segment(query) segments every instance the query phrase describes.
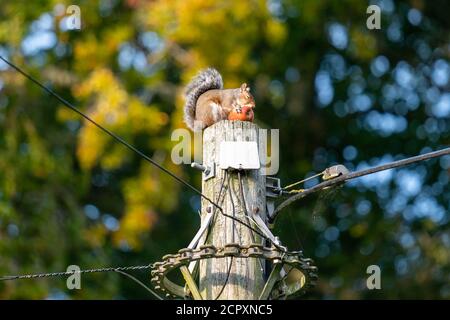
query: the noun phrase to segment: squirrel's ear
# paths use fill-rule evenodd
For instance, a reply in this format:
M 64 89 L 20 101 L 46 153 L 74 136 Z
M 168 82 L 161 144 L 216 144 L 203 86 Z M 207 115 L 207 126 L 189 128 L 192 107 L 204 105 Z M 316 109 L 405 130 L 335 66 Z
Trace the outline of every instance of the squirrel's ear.
M 246 83 L 243 83 L 240 88 L 240 91 L 243 92 L 247 91 L 247 93 L 250 89 L 247 85 Z

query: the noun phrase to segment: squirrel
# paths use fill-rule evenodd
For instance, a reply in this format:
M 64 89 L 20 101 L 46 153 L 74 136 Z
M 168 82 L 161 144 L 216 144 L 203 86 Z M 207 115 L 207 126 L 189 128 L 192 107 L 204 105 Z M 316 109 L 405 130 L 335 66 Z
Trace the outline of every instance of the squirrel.
M 213 124 L 222 120 L 230 120 L 253 121 L 254 117 L 253 109 L 255 108 L 255 101 L 250 92 L 250 88 L 245 82 L 239 88 L 233 89 L 223 89 L 223 82 L 222 77 L 216 69 L 212 68 L 208 68 L 200 72 L 187 86 L 185 92 L 184 120 L 187 126 L 194 131 L 200 131 Z

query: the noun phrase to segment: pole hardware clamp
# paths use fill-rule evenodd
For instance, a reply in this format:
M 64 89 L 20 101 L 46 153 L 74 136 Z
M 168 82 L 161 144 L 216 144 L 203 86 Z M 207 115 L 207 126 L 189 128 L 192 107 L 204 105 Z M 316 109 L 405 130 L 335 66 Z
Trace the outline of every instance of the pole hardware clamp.
M 192 168 L 199 170 L 203 172 L 203 180 L 205 181 L 211 178 L 215 177 L 215 163 L 212 163 L 212 165 L 208 166 L 194 162 L 192 162 L 191 165 Z

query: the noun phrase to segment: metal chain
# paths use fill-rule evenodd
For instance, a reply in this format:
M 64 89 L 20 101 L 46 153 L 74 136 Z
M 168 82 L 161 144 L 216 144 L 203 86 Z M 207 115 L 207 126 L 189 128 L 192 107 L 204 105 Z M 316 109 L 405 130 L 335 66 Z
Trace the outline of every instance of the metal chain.
M 246 245 L 240 245 L 236 243 L 227 244 L 223 247 L 216 247 L 213 245 L 205 245 L 201 246 L 197 249 L 186 248 L 179 250 L 177 254 L 170 254 L 163 257 L 161 262 L 154 263 L 151 273 L 152 276 L 151 281 L 154 289 L 158 291 L 167 298 L 186 298 L 184 287 L 176 284 L 167 279 L 167 275 L 172 271 L 182 266 L 188 265 L 193 261 L 214 258 L 223 258 L 227 257 L 264 259 L 283 264 L 299 270 L 305 275 L 305 283 L 289 293 L 289 295 L 298 295 L 303 293 L 308 289 L 314 286 L 318 277 L 317 274 L 317 268 L 312 259 L 303 257 L 302 251 L 289 252 L 281 251 L 276 248 L 269 248 L 257 243 Z M 284 287 L 286 285 L 279 280 L 272 291 L 276 294 L 271 298 L 278 298 L 283 297 Z

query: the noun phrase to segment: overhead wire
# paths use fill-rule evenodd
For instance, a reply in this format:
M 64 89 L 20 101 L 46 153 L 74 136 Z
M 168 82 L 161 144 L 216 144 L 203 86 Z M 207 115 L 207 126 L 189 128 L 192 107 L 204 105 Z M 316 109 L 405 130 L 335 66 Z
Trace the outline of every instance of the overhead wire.
M 231 272 L 232 265 L 234 257 L 230 257 L 230 259 L 227 271 L 225 280 L 218 294 L 214 300 L 218 300 L 224 291 L 225 288 L 228 283 Z M 235 206 L 231 191 L 230 178 L 228 171 L 225 171 L 223 179 L 223 181 L 227 180 L 228 186 L 228 193 L 230 197 L 230 202 L 232 207 L 233 217 L 235 217 Z M 235 241 L 235 222 L 236 221 L 232 220 L 232 243 L 236 242 Z
M 263 234 L 256 230 L 248 224 L 236 218 L 226 214 L 220 206 L 191 184 L 176 175 L 155 161 L 138 149 L 126 141 L 122 138 L 98 123 L 51 89 L 44 85 L 32 76 L 8 60 L 1 56 L 0 59 L 28 79 L 37 85 L 49 94 L 54 97 L 65 106 L 75 112 L 120 143 L 129 149 L 134 152 L 153 165 L 170 176 L 177 181 L 190 189 L 218 209 L 221 214 L 230 218 L 257 233 L 264 238 L 271 242 L 271 240 L 265 237 Z M 272 244 L 282 251 L 284 249 L 274 243 Z
M 283 201 L 282 203 L 277 206 L 269 218 L 270 222 L 273 222 L 281 211 L 294 202 L 320 190 L 340 184 L 352 179 L 353 179 L 378 172 L 395 168 L 403 167 L 412 164 L 428 160 L 446 155 L 450 155 L 450 147 L 435 151 L 434 151 L 411 157 L 395 161 L 381 165 L 358 171 L 346 173 L 332 179 L 327 180 L 312 187 L 301 191 Z M 283 188 L 279 191 L 283 194 Z
M 220 187 L 218 196 L 216 201 L 220 203 L 221 203 L 221 199 L 222 191 L 224 187 L 225 181 L 225 179 L 222 179 Z M 208 241 L 212 227 L 213 227 L 214 223 L 211 223 L 206 230 L 205 239 L 204 244 L 208 243 Z M 198 272 L 198 264 L 196 264 L 196 267 L 194 271 L 192 276 L 195 278 Z M 214 222 L 216 218 L 216 209 L 215 207 L 213 212 L 212 219 Z M 222 204 L 225 198 L 225 196 L 222 200 Z
M 76 271 L 69 271 L 59 272 L 45 273 L 29 274 L 17 275 L 1 276 L 0 281 L 4 281 L 24 279 L 46 278 L 51 277 L 55 277 L 66 276 L 76 274 L 94 273 L 119 271 L 141 270 L 153 268 L 151 264 L 147 265 L 132 266 L 122 267 L 110 267 L 91 269 L 87 269 Z
M 71 276 L 75 274 L 101 273 L 106 272 L 116 272 L 126 276 L 145 288 L 149 292 L 158 299 L 161 300 L 163 299 L 155 292 L 146 286 L 139 280 L 126 272 L 125 271 L 139 270 L 143 270 L 147 269 L 152 268 L 151 264 L 147 265 L 130 266 L 122 267 L 109 267 L 103 268 L 89 269 L 69 271 L 60 272 L 44 273 L 4 276 L 0 277 L 0 281 L 6 281 L 26 279 L 39 279 L 55 277 Z
M 246 223 L 235 217 L 235 213 L 233 209 L 233 215 L 226 214 L 221 206 L 205 195 L 191 184 L 164 167 L 116 134 L 99 124 L 72 104 L 20 68 L 1 56 L 0 59 L 55 98 L 65 106 L 75 112 L 120 143 L 177 181 L 187 187 L 214 206 L 223 215 L 244 226 L 284 252 L 286 249 L 278 245 L 262 233 L 251 226 L 250 222 Z M 290 197 L 277 206 L 270 218 L 273 222 L 277 215 L 286 207 L 295 201 L 320 190 L 366 175 L 382 171 L 405 166 L 411 164 L 450 154 L 450 147 L 444 149 L 400 160 L 356 172 L 347 173 L 335 178 L 320 183 L 308 189 L 303 190 Z M 40 278 L 54 276 L 72 275 L 75 272 L 59 272 L 55 273 L 36 274 L 9 276 L 0 277 L 0 281 L 22 279 Z M 151 266 L 136 266 L 132 267 L 106 268 L 83 270 L 78 273 L 106 272 L 110 271 L 121 272 L 125 270 L 132 270 L 148 268 Z M 310 177 L 282 188 L 281 193 L 289 188 L 314 177 Z M 246 216 L 248 219 L 248 211 Z M 318 176 L 323 173 L 315 175 Z
M 129 278 L 138 284 L 154 296 L 159 300 L 163 300 L 163 298 L 161 297 L 155 292 L 147 286 L 141 281 L 135 277 L 130 274 L 120 270 L 113 270 L 116 272 L 125 276 Z

